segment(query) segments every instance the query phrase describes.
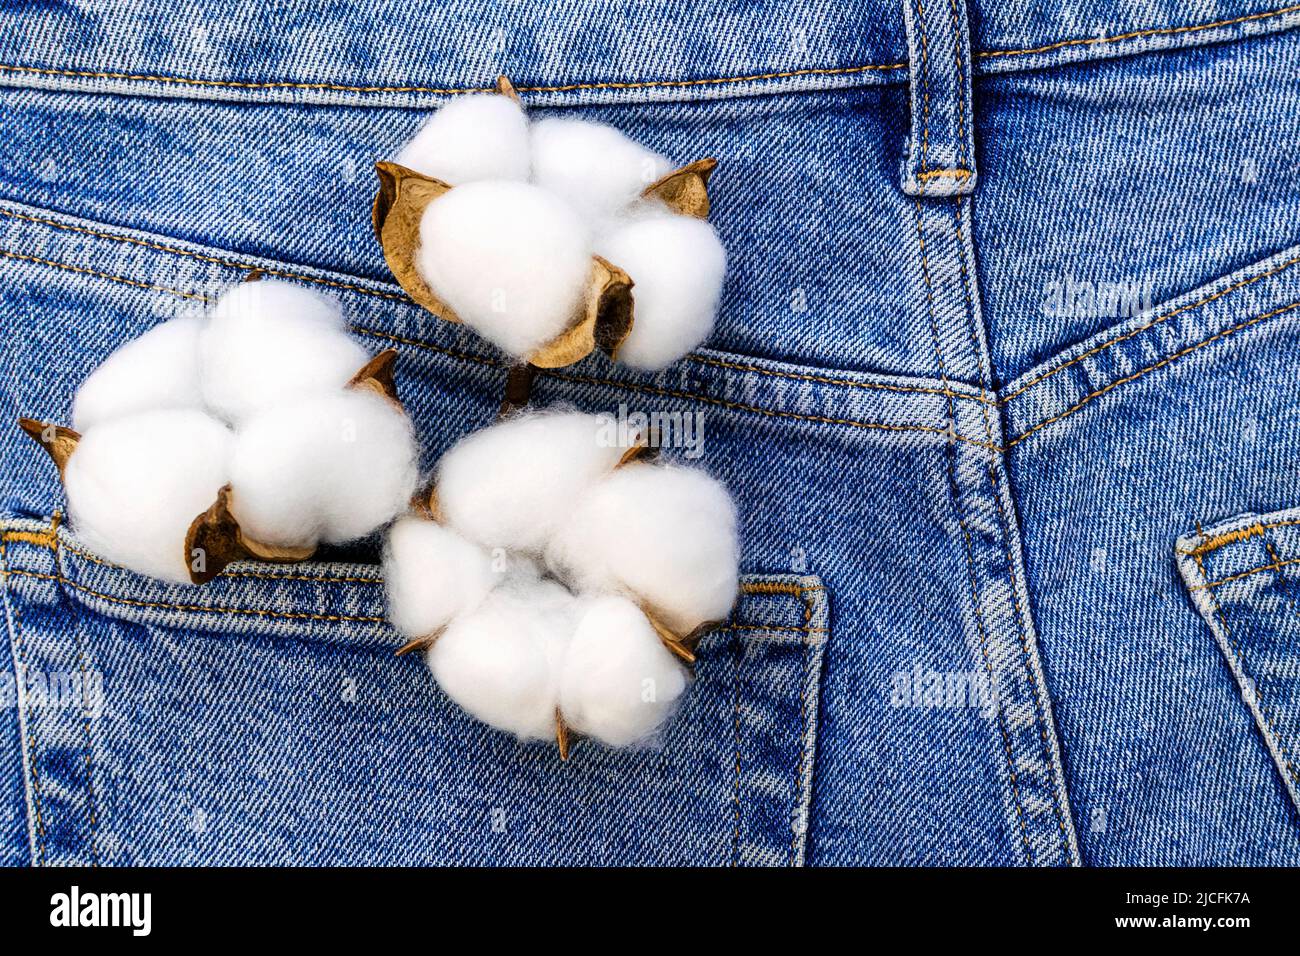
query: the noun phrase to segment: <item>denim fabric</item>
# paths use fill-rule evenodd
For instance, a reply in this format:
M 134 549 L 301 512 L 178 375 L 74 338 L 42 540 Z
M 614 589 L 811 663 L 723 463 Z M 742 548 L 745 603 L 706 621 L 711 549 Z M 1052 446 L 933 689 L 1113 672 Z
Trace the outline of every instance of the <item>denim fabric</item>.
M 15 427 L 0 427 L 4 624 L 0 661 L 20 690 L 0 711 L 0 862 L 20 864 L 281 863 L 1119 864 L 1300 863 L 1300 812 L 1293 802 L 1297 639 L 1287 602 L 1297 545 L 1281 522 L 1300 504 L 1294 464 L 1300 439 L 1300 176 L 1294 164 L 1300 97 L 1300 9 L 1253 0 L 1186 5 L 915 4 L 911 35 L 904 2 L 794 5 L 565 4 L 295 5 L 293 20 L 263 5 L 85 2 L 0 8 L 0 422 L 22 414 L 66 423 L 76 385 L 119 343 L 209 300 L 253 267 L 338 294 L 361 342 L 400 351 L 397 376 L 430 468 L 447 446 L 494 418 L 505 369 L 485 344 L 409 304 L 388 274 L 369 228 L 370 163 L 393 152 L 444 96 L 511 74 L 535 112 L 605 120 L 679 161 L 718 156 L 712 215 L 731 258 L 718 328 L 706 348 L 656 376 L 591 359 L 539 377 L 534 398 L 592 409 L 700 412 L 705 466 L 733 489 L 740 509 L 745 590 L 726 628 L 708 639 L 683 711 L 657 747 L 620 753 L 580 742 L 569 762 L 474 723 L 442 696 L 418 660 L 394 658 L 371 543 L 349 555 L 287 568 L 244 563 L 202 590 L 151 582 L 89 554 L 66 525 L 57 475 Z M 968 187 L 906 191 L 915 150 L 923 143 L 979 172 Z

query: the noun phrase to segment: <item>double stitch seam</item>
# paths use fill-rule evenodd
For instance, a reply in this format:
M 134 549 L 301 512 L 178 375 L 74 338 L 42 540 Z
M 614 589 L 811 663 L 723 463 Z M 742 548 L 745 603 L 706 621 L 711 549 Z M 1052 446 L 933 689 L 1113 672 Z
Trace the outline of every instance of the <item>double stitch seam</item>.
M 13 591 L 6 586 L 6 596 L 12 617 L 14 644 L 17 651 L 15 667 L 22 670 L 20 677 L 23 683 L 21 717 L 26 730 L 28 767 L 32 785 L 31 802 L 34 817 L 38 865 L 44 868 L 47 864 L 45 824 L 42 809 L 43 799 L 37 767 L 38 759 L 35 730 L 26 706 L 26 683 L 28 667 L 27 650 L 22 634 L 21 617 Z M 5 579 L 17 572 L 11 571 L 6 540 L 0 537 L 0 562 L 3 566 Z
M 308 282 L 389 300 L 407 302 L 408 298 L 403 294 L 369 288 L 352 282 L 331 279 L 198 252 L 179 247 L 62 222 L 56 219 L 27 214 L 0 208 L 0 216 L 71 232 L 145 248 L 241 271 L 259 270 L 265 274 Z M 779 371 L 747 363 L 730 361 L 691 354 L 686 358 L 695 364 L 751 372 L 773 377 L 824 384 L 883 391 L 940 395 L 945 394 L 968 401 L 991 401 L 982 395 L 977 397 L 958 392 L 927 387 L 868 382 L 816 374 Z M 463 360 L 492 365 L 501 364 L 482 357 L 447 349 L 443 353 Z M 144 284 L 145 288 L 186 297 L 191 294 L 159 286 Z M 436 349 L 432 344 L 393 336 L 396 341 Z M 134 281 L 103 273 L 90 273 L 114 281 L 129 282 Z M 943 175 L 970 172 L 943 170 L 925 175 Z M 33 260 L 60 268 L 65 265 L 49 260 Z M 383 335 L 371 330 L 357 329 L 368 334 Z
M 1181 306 L 1161 315 L 1138 327 L 1109 339 L 1061 364 L 1050 368 L 1001 398 L 1001 404 L 1005 405 L 1040 382 L 1112 346 L 1127 340 L 1173 317 L 1216 300 L 1260 280 L 1279 274 L 1300 262 L 1300 255 L 1286 261 L 1267 271 L 1248 277 L 1194 302 Z
M 0 63 L 0 72 L 87 79 L 97 79 L 165 83 L 203 87 L 249 89 L 292 89 L 368 93 L 420 93 L 447 95 L 493 91 L 494 87 L 441 87 L 414 85 L 382 86 L 353 85 L 323 82 L 227 80 L 100 70 L 84 70 Z M 743 75 L 673 80 L 610 81 L 577 82 L 559 85 L 517 85 L 519 92 L 553 93 L 585 90 L 667 88 L 719 85 L 807 76 L 831 76 L 906 69 L 908 63 L 888 63 L 819 68 L 815 67 Z M 1144 29 L 1108 36 L 1069 39 L 1031 48 L 980 51 L 973 54 L 980 59 L 1033 55 L 1076 46 L 1100 46 L 1126 40 L 1151 36 L 1188 34 L 1243 23 L 1280 17 L 1300 11 L 1299 4 L 1202 24 Z
M 88 670 L 87 657 L 81 613 L 75 600 L 65 591 L 63 597 L 68 606 L 77 648 L 78 664 L 82 679 L 82 722 L 85 744 L 85 775 L 91 861 L 92 867 L 99 867 L 98 826 L 95 789 L 93 779 L 93 749 L 90 717 L 85 698 Z M 65 576 L 57 532 L 61 516 L 56 510 L 51 520 L 51 533 L 54 563 L 61 578 Z
M 1247 660 L 1227 623 L 1225 613 L 1215 591 L 1211 589 L 1206 592 L 1210 599 L 1220 623 L 1225 639 L 1229 642 L 1239 661 L 1242 673 L 1251 683 L 1260 705 L 1258 709 L 1273 736 L 1282 755 L 1288 771 L 1297 784 L 1300 784 L 1300 772 L 1296 768 L 1282 736 L 1278 731 L 1265 701 L 1261 684 L 1251 676 L 1247 670 Z M 1203 583 L 1207 579 L 1202 557 L 1199 553 L 1193 556 Z
M 997 465 L 991 457 L 986 462 L 1002 530 L 1002 542 L 1024 669 L 1030 683 L 1042 748 L 1042 753 L 1050 778 L 1048 783 L 1053 795 L 1052 805 L 1058 826 L 1064 859 L 1069 863 L 1071 855 L 1064 817 L 1065 808 L 1060 805 L 1060 795 L 1055 781 L 1056 768 L 1047 734 L 1047 724 L 1039 686 L 1030 657 L 1027 614 L 1020 601 L 1019 588 L 1011 546 L 1011 522 L 1004 505 Z M 989 372 L 977 335 L 974 303 L 964 253 L 965 242 L 962 230 L 962 201 L 959 197 L 953 204 L 957 251 L 973 351 L 980 365 L 982 377 L 988 378 Z M 981 408 L 987 441 L 993 445 L 994 437 L 987 405 Z
M 955 473 L 956 448 L 949 443 L 947 449 L 949 489 L 954 512 L 962 533 L 982 656 L 990 679 L 994 679 L 991 661 L 988 654 L 987 639 L 974 568 L 971 537 L 961 507 Z M 914 197 L 913 202 L 921 259 L 922 273 L 926 289 L 927 309 L 941 378 L 947 383 L 946 370 L 934 310 L 933 293 L 923 232 L 919 199 Z M 1029 841 L 1023 807 L 1009 739 L 1002 711 L 999 707 L 997 717 L 998 728 L 1002 740 L 1013 796 L 1013 801 L 1027 862 L 1033 866 L 1034 858 Z M 949 400 L 948 409 L 950 433 L 955 433 L 956 425 L 954 404 Z
M 770 417 L 778 417 L 824 424 L 894 432 L 916 432 L 943 435 L 964 442 L 982 446 L 982 442 L 935 427 L 915 424 L 891 424 L 804 414 L 744 404 L 689 392 L 666 389 L 640 383 L 617 381 L 545 369 L 546 376 L 562 380 L 626 389 L 664 396 L 694 400 L 735 410 L 752 412 Z M 97 277 L 135 287 L 210 303 L 211 297 L 143 282 L 46 259 L 21 255 L 0 249 L 1 256 Z M 473 356 L 425 342 L 355 325 L 352 331 L 412 346 L 491 367 L 500 367 L 501 363 L 491 359 Z M 952 392 L 951 383 L 946 383 L 944 392 Z

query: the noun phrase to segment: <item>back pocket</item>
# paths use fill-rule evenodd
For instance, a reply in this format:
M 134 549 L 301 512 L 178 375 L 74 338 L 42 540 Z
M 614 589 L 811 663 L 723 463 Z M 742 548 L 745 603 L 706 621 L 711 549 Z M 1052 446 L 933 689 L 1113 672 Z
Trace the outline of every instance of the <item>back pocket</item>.
M 822 584 L 810 576 L 748 575 L 733 618 L 699 647 L 694 683 L 660 743 L 646 749 L 612 750 L 582 740 L 563 764 L 553 745 L 525 744 L 476 722 L 443 695 L 417 657 L 394 658 L 400 639 L 384 621 L 383 585 L 373 565 L 239 565 L 201 589 L 146 579 L 88 553 L 66 530 L 21 518 L 0 526 L 9 635 L 16 653 L 32 860 L 40 864 L 587 864 L 798 865 L 804 859 L 827 604 Z
M 1212 631 L 1225 656 L 1291 798 L 1300 811 L 1300 521 L 1300 508 L 1265 515 L 1245 514 L 1183 536 L 1176 543 L 1178 567 L 1195 604 Z

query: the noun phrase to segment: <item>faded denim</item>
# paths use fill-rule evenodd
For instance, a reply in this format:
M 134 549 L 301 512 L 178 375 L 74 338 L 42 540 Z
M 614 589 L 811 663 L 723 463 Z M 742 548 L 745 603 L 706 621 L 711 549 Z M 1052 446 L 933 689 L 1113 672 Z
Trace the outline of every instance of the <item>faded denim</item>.
M 76 385 L 118 344 L 211 298 L 254 267 L 337 293 L 363 343 L 399 349 L 398 380 L 430 465 L 455 439 L 493 419 L 505 371 L 486 345 L 409 304 L 391 279 L 368 226 L 374 160 L 392 154 L 442 99 L 508 73 L 536 111 L 606 120 L 680 162 L 716 155 L 712 215 L 731 257 L 719 326 L 706 349 L 654 376 L 595 357 L 539 378 L 535 396 L 599 410 L 702 412 L 704 465 L 731 487 L 741 508 L 744 592 L 726 628 L 707 639 L 684 710 L 656 747 L 620 753 L 582 742 L 569 761 L 476 724 L 448 701 L 384 621 L 373 543 L 299 567 L 244 564 L 200 590 L 149 581 L 90 555 L 64 525 L 58 476 L 16 428 L 0 425 L 0 515 L 4 578 L 0 705 L 0 861 L 9 864 L 530 863 L 1152 865 L 1300 863 L 1300 627 L 1297 615 L 1300 395 L 1300 8 L 1243 0 L 1186 5 L 834 2 L 819 5 L 571 1 L 563 4 L 296 4 L 293 19 L 243 0 L 201 4 L 80 1 L 0 6 L 0 423 L 22 414 L 67 422 Z

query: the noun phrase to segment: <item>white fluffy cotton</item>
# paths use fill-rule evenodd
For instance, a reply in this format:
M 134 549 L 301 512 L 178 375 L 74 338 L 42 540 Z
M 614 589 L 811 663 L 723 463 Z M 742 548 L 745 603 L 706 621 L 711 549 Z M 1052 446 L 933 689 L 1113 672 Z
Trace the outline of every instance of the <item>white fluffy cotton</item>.
M 525 576 L 497 588 L 471 612 L 454 619 L 426 654 L 426 662 L 442 689 L 473 717 L 525 739 L 554 739 L 559 688 L 565 655 L 573 633 L 575 601 L 566 589 L 552 581 Z
M 726 617 L 738 593 L 738 547 L 734 506 L 725 488 L 701 470 L 636 462 L 619 469 L 598 482 L 582 499 L 573 502 L 566 519 L 547 548 L 546 559 L 553 572 L 579 591 L 628 591 L 638 596 L 673 632 L 684 635 L 703 623 Z
M 406 510 L 418 479 L 418 450 L 407 417 L 383 397 L 369 390 L 341 389 L 310 393 L 296 400 L 277 404 L 246 420 L 239 429 L 230 471 L 233 492 L 231 510 L 244 533 L 262 543 L 306 548 L 319 542 L 340 543 L 363 537 Z
M 203 403 L 199 380 L 198 342 L 203 323 L 200 316 L 185 316 L 165 322 L 117 348 L 82 384 L 74 399 L 72 425 L 81 433 L 102 422 L 147 410 L 201 408 Z
M 566 657 L 560 692 L 560 707 L 567 724 L 578 732 L 619 748 L 645 740 L 665 722 L 688 683 L 684 670 L 659 639 L 642 611 L 624 597 L 608 596 L 589 601 L 575 632 Z
M 437 482 L 439 505 L 448 522 L 463 534 L 486 547 L 539 553 L 566 515 L 586 496 L 592 483 L 614 469 L 624 452 L 610 419 L 578 412 L 548 412 L 522 414 L 465 437 L 440 460 Z
M 452 185 L 485 179 L 527 180 L 529 172 L 528 122 L 520 105 L 509 97 L 492 94 L 476 94 L 452 99 L 434 114 L 400 152 L 396 160 L 399 164 Z
M 369 359 L 368 353 L 347 334 L 343 313 L 337 301 L 314 291 L 286 282 L 267 279 L 236 285 L 219 299 L 199 340 L 203 397 L 210 411 L 234 423 L 255 412 L 312 390 L 345 385 Z
M 533 181 L 563 198 L 581 212 L 589 221 L 598 222 L 615 215 L 639 198 L 643 190 L 674 169 L 668 160 L 635 142 L 613 127 L 582 120 L 563 118 L 547 118 L 533 124 L 531 141 Z
M 189 567 L 184 545 L 191 522 L 211 505 L 227 478 L 233 436 L 223 424 L 197 410 L 157 410 L 109 420 L 86 431 L 67 463 L 64 477 L 71 519 L 82 542 L 94 553 L 144 574 L 171 581 L 189 583 Z
M 634 325 L 616 354 L 620 363 L 648 370 L 659 370 L 678 360 L 705 341 L 712 330 L 718 309 L 726 263 L 725 251 L 710 223 L 688 216 L 658 215 L 627 223 L 598 239 L 595 251 L 627 272 L 633 281 Z
M 563 332 L 578 316 L 584 301 L 592 254 L 590 230 L 568 205 L 550 192 L 525 183 L 482 180 L 457 187 L 429 204 L 421 221 L 417 267 L 433 292 L 467 325 L 512 356 L 525 357 Z
M 398 520 L 389 531 L 384 554 L 383 571 L 388 597 L 390 619 L 398 631 L 409 638 L 432 636 L 454 618 L 475 609 L 500 579 L 489 554 L 450 529 L 426 519 L 409 516 Z

